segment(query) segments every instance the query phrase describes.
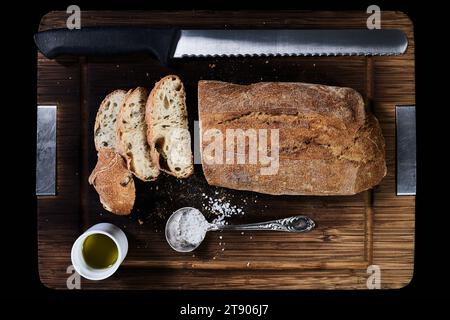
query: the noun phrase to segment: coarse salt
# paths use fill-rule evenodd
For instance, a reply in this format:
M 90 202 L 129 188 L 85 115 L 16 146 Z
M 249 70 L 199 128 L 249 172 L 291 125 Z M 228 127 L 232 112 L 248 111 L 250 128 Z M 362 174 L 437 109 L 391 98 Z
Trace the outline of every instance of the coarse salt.
M 217 224 L 221 225 L 226 224 L 225 218 L 230 217 L 234 215 L 243 215 L 244 213 L 243 209 L 237 206 L 238 205 L 233 205 L 226 200 L 225 197 L 215 198 L 202 194 L 206 201 L 203 205 L 203 209 L 208 211 L 217 216 L 212 222 L 213 224 Z M 218 193 L 216 190 L 215 192 L 216 196 Z
M 183 244 L 187 244 L 196 246 L 202 242 L 205 236 L 205 234 L 208 228 L 209 224 L 204 217 L 201 212 L 195 209 L 191 209 L 189 208 L 180 215 L 176 217 L 175 224 L 176 226 L 174 234 L 173 234 L 177 243 Z

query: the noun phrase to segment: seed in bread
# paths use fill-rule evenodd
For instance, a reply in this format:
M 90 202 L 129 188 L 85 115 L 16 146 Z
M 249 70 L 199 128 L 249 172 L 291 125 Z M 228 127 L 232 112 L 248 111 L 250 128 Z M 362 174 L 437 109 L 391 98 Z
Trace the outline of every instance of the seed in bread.
M 146 136 L 147 132 L 147 125 L 145 121 L 145 106 L 148 96 L 148 92 L 145 88 L 139 87 L 127 94 L 117 116 L 117 129 L 116 142 L 118 152 L 125 158 L 128 168 L 135 176 L 144 181 L 151 181 L 156 179 L 159 173 L 157 154 L 155 150 L 148 144 Z
M 147 141 L 158 152 L 158 161 L 160 169 L 178 178 L 185 178 L 189 176 L 193 173 L 193 160 L 191 146 L 191 137 L 188 128 L 188 124 L 186 102 L 186 96 L 184 86 L 179 77 L 174 75 L 170 75 L 161 79 L 154 87 L 149 96 L 146 106 Z
M 113 213 L 120 215 L 125 215 L 130 214 L 135 202 L 135 187 L 132 175 L 127 168 L 124 159 L 111 148 L 101 148 L 98 152 L 98 160 L 95 168 L 89 177 L 89 183 L 93 185 L 100 197 L 100 201 L 105 209 Z
M 102 102 L 98 110 L 96 117 L 94 129 L 94 141 L 96 150 L 98 151 L 102 148 L 109 148 L 116 149 L 116 124 L 117 114 L 124 101 L 127 92 L 123 90 L 115 90 L 106 96 Z

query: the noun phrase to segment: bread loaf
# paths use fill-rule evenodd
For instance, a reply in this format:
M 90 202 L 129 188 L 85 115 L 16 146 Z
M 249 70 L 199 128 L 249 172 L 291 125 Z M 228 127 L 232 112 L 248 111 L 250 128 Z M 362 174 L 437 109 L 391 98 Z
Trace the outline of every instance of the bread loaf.
M 247 190 L 276 195 L 284 194 L 297 195 L 352 195 L 377 185 L 386 174 L 385 153 L 385 144 L 378 121 L 365 107 L 361 94 L 352 89 L 305 83 L 260 83 L 249 85 L 240 85 L 216 81 L 200 81 L 198 85 L 198 102 L 200 125 L 202 165 L 208 184 L 242 190 Z M 258 152 L 261 150 L 276 158 L 276 153 L 270 154 L 272 142 L 268 137 L 276 136 L 278 131 L 278 169 L 270 174 L 263 174 L 261 169 L 268 164 L 246 162 L 242 163 L 211 163 L 210 155 L 205 152 L 211 143 L 211 139 L 206 139 L 204 134 L 217 130 L 225 138 L 227 129 L 254 130 L 257 134 L 266 130 L 267 146 L 261 143 L 263 139 L 258 139 Z M 245 149 L 248 154 L 253 143 L 245 139 Z M 224 156 L 230 156 L 230 150 L 224 150 Z M 237 159 L 238 153 L 234 149 L 231 153 Z

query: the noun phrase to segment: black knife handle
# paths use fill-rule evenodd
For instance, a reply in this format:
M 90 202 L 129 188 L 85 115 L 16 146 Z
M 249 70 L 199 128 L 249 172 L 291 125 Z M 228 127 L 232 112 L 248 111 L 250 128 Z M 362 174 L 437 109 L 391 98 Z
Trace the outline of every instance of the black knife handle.
M 143 27 L 85 27 L 80 29 L 52 29 L 34 34 L 34 39 L 38 48 L 47 58 L 52 59 L 61 55 L 105 56 L 145 53 L 153 55 L 160 60 L 163 64 L 167 64 L 169 58 L 172 56 L 180 35 L 180 31 L 176 29 L 159 29 Z

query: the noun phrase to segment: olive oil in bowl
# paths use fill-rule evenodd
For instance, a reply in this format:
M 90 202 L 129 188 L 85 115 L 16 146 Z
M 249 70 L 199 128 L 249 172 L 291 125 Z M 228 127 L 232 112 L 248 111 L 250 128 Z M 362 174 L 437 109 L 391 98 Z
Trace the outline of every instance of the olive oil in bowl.
M 86 264 L 92 268 L 97 269 L 105 269 L 110 267 L 114 265 L 118 258 L 118 249 L 116 244 L 109 236 L 99 233 L 89 235 L 84 241 L 82 248 L 82 254 Z

